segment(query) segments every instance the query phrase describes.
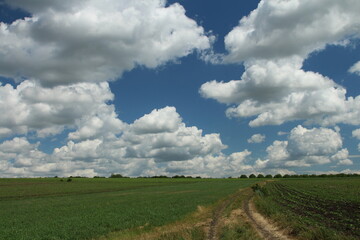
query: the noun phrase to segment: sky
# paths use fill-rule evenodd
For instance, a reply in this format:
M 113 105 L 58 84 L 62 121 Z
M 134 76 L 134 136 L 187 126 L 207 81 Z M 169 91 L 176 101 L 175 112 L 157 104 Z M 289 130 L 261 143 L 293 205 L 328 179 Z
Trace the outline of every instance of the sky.
M 62 1 L 50 0 L 0 0 L 0 177 L 92 176 L 108 176 L 114 172 L 128 176 L 178 175 L 210 177 L 236 177 L 242 174 L 293 174 L 360 173 L 360 53 L 360 2 L 356 0 L 276 0 L 246 1 L 228 0 L 224 2 L 197 0 L 101 0 Z

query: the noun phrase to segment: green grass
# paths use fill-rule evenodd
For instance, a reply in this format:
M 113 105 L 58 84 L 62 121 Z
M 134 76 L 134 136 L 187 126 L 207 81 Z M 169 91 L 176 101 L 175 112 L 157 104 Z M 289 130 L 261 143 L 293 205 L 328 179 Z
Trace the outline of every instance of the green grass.
M 0 231 L 0 239 L 92 239 L 113 232 L 145 226 L 149 229 L 176 221 L 195 211 L 199 205 L 210 205 L 241 188 L 247 187 L 258 180 L 228 179 L 75 179 L 71 182 L 61 181 L 55 178 L 50 179 L 0 179 L 0 214 L 1 218 Z
M 360 178 L 307 178 L 305 179 L 282 179 L 282 180 L 268 183 L 261 189 L 262 197 L 257 197 L 256 204 L 260 212 L 275 220 L 286 229 L 290 229 L 289 233 L 301 239 L 360 239 Z

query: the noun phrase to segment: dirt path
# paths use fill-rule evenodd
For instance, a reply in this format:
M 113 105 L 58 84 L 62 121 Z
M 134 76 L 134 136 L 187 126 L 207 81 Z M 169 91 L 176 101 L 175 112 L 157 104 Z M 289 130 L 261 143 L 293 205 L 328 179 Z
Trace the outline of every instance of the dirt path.
M 263 239 L 270 240 L 289 240 L 293 239 L 287 236 L 280 230 L 261 215 L 256 210 L 252 200 L 253 196 L 248 197 L 243 203 L 243 210 L 255 229 Z
M 220 204 L 215 210 L 213 214 L 213 216 L 211 220 L 208 232 L 207 240 L 217 240 L 219 239 L 218 234 L 219 224 L 222 217 L 227 207 L 231 205 L 234 201 L 236 201 L 241 193 L 242 192 L 239 192 L 231 196 Z

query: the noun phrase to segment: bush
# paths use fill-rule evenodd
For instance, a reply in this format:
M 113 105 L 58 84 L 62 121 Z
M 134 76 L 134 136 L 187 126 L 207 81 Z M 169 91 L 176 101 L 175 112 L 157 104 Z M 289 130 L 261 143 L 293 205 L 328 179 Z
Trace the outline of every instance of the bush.
M 178 176 L 180 175 L 176 175 L 171 178 L 186 178 L 184 177 L 186 176 L 182 175 Z
M 124 176 L 120 174 L 110 174 L 112 175 L 108 178 L 124 178 Z

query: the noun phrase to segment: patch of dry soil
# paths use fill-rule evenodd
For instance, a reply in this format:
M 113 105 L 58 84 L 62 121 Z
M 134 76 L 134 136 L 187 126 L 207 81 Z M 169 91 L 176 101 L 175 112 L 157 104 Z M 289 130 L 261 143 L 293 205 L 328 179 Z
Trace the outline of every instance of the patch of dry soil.
M 252 200 L 252 197 L 248 197 L 243 203 L 243 209 L 247 217 L 248 218 L 255 229 L 262 238 L 268 240 L 291 240 L 294 238 L 291 238 L 285 235 L 284 232 L 270 222 L 260 214 L 257 211 Z

